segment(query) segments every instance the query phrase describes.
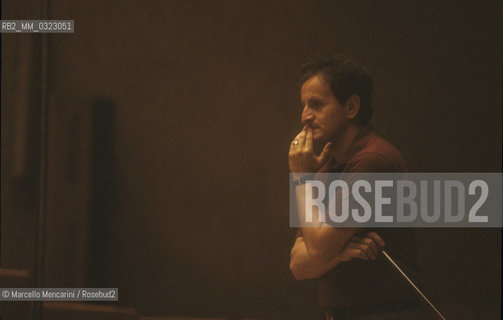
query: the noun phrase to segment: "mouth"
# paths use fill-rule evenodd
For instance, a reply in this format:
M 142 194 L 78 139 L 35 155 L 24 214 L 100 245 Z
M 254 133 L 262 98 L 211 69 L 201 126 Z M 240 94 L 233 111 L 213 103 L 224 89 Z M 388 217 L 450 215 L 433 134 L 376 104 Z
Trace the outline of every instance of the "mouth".
M 322 135 L 322 134 L 319 128 L 312 128 L 313 140 L 317 141 Z

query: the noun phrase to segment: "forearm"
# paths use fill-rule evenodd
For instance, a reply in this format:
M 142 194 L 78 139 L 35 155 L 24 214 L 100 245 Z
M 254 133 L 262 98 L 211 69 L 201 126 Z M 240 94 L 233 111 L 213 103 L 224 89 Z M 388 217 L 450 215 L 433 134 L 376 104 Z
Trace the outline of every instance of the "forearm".
M 337 257 L 333 258 L 327 262 L 323 262 L 317 259 L 313 259 L 310 255 L 308 251 L 303 237 L 297 237 L 296 241 L 291 251 L 290 256 L 290 269 L 296 280 L 311 279 L 318 278 L 327 272 L 331 270 L 337 266 L 341 261 Z
M 302 232 L 305 242 L 306 249 L 312 259 L 317 260 L 321 263 L 328 263 L 335 257 L 340 254 L 345 246 L 350 240 L 357 230 L 353 228 L 335 228 L 328 225 L 319 218 L 318 206 L 312 206 L 312 215 L 306 218 L 306 183 L 296 186 L 295 192 L 296 194 L 297 209 Z M 323 211 L 322 215 L 326 214 Z

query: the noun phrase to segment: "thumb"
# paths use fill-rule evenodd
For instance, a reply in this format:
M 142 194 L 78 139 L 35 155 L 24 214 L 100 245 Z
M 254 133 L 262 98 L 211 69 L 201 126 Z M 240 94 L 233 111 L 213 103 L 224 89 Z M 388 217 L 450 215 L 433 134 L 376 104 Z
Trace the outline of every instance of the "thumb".
M 325 163 L 328 159 L 330 154 L 331 142 L 330 142 L 325 145 L 323 150 L 318 158 L 318 161 L 321 163 Z

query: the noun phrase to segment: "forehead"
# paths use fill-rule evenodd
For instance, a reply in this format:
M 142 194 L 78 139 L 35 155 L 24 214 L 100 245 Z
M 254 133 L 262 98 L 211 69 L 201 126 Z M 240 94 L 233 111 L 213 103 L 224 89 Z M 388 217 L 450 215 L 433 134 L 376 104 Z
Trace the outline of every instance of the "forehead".
M 308 99 L 313 97 L 324 98 L 329 98 L 334 97 L 330 89 L 329 83 L 326 81 L 322 75 L 318 74 L 306 80 L 303 84 L 301 88 L 301 99 Z

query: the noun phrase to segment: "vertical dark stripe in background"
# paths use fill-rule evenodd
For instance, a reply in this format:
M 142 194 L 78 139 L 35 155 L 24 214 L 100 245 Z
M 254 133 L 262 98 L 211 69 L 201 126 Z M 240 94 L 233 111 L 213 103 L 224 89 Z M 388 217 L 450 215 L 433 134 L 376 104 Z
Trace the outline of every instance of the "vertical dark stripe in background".
M 41 110 L 40 125 L 40 163 L 39 196 L 39 205 L 37 230 L 36 259 L 34 276 L 35 287 L 44 287 L 44 271 L 45 251 L 47 203 L 47 166 L 48 136 L 49 93 L 48 90 L 48 60 L 49 34 L 45 33 L 41 35 L 42 42 L 41 45 L 41 62 L 40 83 L 41 93 L 40 106 Z M 33 320 L 43 319 L 43 307 L 42 302 L 34 302 Z M 42 15 L 43 19 L 50 19 L 50 0 L 42 0 Z
M 88 285 L 91 287 L 100 287 L 107 286 L 110 280 L 111 273 L 109 260 L 111 252 L 110 239 L 110 235 L 113 225 L 112 217 L 113 203 L 113 185 L 114 169 L 113 165 L 114 127 L 114 123 L 115 107 L 113 102 L 109 100 L 101 98 L 97 98 L 93 101 L 92 112 L 92 137 L 91 182 L 91 192 L 88 233 L 89 237 L 88 274 Z

